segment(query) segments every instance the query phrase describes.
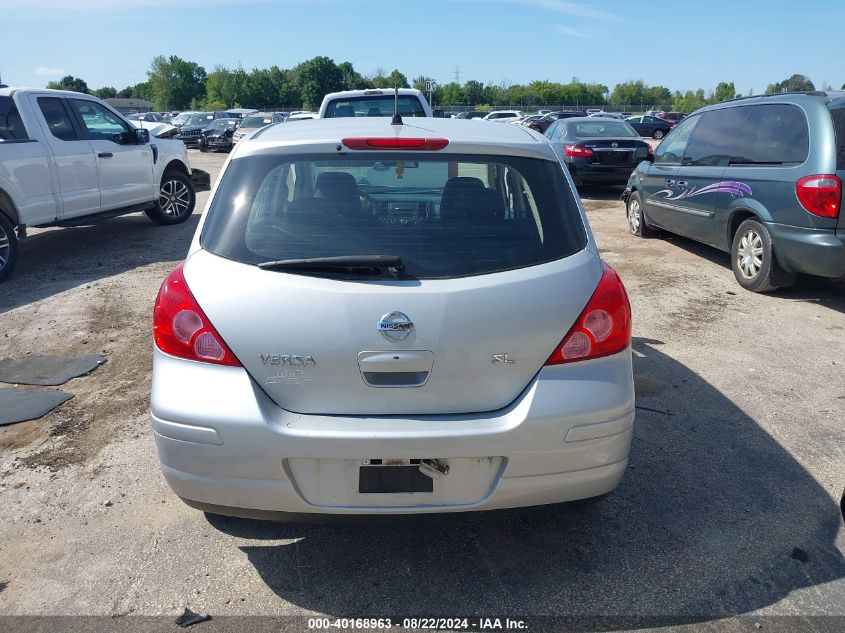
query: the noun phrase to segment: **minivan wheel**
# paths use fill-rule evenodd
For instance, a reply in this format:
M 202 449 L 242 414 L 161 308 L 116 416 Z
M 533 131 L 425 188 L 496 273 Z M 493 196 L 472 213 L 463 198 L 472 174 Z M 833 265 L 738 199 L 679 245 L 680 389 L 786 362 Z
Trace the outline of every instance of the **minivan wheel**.
M 784 285 L 789 285 L 791 280 L 780 270 L 774 257 L 771 239 L 768 229 L 758 221 L 751 218 L 741 223 L 734 236 L 731 249 L 732 267 L 737 282 L 747 290 L 755 292 L 765 292 L 773 290 Z
M 146 211 L 149 218 L 158 224 L 167 225 L 173 225 L 181 223 L 187 220 L 193 212 L 195 204 L 195 194 L 193 185 L 188 176 L 175 170 L 168 170 L 162 177 L 159 199 L 154 207 Z
M 17 237 L 13 226 L 3 213 L 0 213 L 0 282 L 6 279 L 12 272 L 15 266 L 17 257 Z
M 629 227 L 631 234 L 644 238 L 652 236 L 654 232 L 646 223 L 641 201 L 640 196 L 638 192 L 632 192 L 628 198 L 626 211 Z
M 662 139 L 665 135 L 664 131 L 659 129 L 654 131 L 652 135 L 654 139 L 658 140 Z

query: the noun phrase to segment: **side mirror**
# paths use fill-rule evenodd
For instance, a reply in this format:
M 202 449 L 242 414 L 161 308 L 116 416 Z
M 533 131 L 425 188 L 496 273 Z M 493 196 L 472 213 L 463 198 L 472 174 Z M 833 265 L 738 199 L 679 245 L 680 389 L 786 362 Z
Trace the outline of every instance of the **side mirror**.
M 635 156 L 637 159 L 644 160 L 648 157 L 648 149 L 645 147 L 637 147 L 635 150 Z
M 135 130 L 135 139 L 137 144 L 146 144 L 150 142 L 150 134 L 148 129 L 140 128 Z

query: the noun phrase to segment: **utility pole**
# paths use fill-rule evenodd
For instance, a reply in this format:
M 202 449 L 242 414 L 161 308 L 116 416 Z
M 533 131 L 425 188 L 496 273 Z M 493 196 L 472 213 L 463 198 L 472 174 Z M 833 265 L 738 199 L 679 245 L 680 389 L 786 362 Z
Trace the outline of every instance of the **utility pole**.
M 454 73 L 454 79 L 455 83 L 459 84 L 461 83 L 460 78 L 460 69 L 458 65 L 456 65 Z

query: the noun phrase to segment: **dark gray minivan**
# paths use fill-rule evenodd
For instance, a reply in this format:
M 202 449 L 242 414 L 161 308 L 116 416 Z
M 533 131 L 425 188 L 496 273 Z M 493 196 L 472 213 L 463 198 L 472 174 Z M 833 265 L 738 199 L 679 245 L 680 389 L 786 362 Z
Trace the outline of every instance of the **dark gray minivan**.
M 811 92 L 807 93 L 786 93 L 733 100 L 698 110 L 675 127 L 654 152 L 654 162 L 641 162 L 632 174 L 623 194 L 631 233 L 644 237 L 659 229 L 682 235 L 731 253 L 732 268 L 739 284 L 748 290 L 760 292 L 791 285 L 797 272 L 832 278 L 845 278 L 845 218 L 842 213 L 842 180 L 845 176 L 845 92 Z

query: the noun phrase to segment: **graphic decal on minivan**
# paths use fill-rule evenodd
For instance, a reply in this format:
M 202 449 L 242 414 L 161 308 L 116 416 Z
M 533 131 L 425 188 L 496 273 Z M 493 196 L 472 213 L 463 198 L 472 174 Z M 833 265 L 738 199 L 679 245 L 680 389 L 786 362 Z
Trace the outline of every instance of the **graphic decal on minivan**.
M 742 182 L 734 181 L 721 181 L 698 189 L 695 187 L 688 188 L 673 196 L 675 192 L 669 189 L 660 190 L 651 197 L 656 197 L 665 194 L 662 199 L 669 200 L 680 200 L 710 193 L 715 193 L 724 192 L 728 193 L 734 198 L 742 197 L 746 195 L 752 195 L 752 190 L 750 186 Z

